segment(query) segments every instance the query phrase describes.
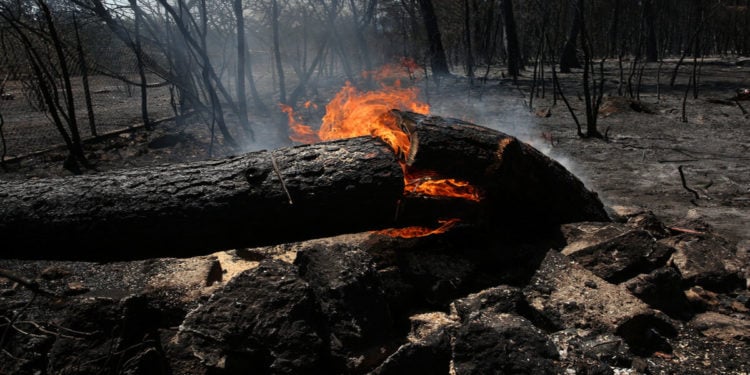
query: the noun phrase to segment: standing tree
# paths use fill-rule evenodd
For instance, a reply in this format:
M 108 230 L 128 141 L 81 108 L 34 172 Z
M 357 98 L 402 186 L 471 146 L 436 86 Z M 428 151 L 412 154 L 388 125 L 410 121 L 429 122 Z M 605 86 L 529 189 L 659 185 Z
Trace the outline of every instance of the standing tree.
M 277 0 L 271 0 L 271 22 L 273 37 L 273 51 L 279 82 L 280 103 L 287 104 L 286 88 L 285 79 L 282 62 L 279 31 L 279 22 L 280 12 L 278 2 Z
M 519 74 L 521 67 L 521 55 L 518 40 L 516 23 L 513 8 L 512 0 L 501 0 L 502 6 L 502 12 L 504 17 L 505 31 L 507 46 L 508 74 L 512 76 L 515 82 Z
M 653 7 L 653 0 L 643 0 L 644 16 L 647 30 L 646 53 L 646 62 L 658 62 L 658 52 L 656 31 L 655 24 L 655 19 Z
M 464 8 L 464 28 L 465 44 L 466 66 L 466 72 L 469 79 L 470 85 L 474 85 L 474 61 L 472 49 L 472 45 L 471 24 L 471 13 L 469 4 L 469 0 L 464 0 L 463 4 Z
M 583 12 L 580 10 L 583 9 L 585 0 L 577 0 L 573 8 L 574 16 L 570 31 L 560 57 L 560 72 L 565 73 L 569 73 L 572 68 L 580 68 L 581 65 L 577 57 L 577 41 L 583 21 Z
M 135 53 L 137 66 L 140 82 L 141 104 L 141 115 L 144 126 L 148 129 L 152 128 L 148 112 L 148 102 L 147 79 L 144 66 L 140 30 L 141 29 L 142 17 L 141 11 L 137 4 L 137 0 L 130 0 L 129 3 L 134 15 L 134 34 L 133 49 Z
M 580 23 L 580 38 L 584 56 L 583 79 L 583 86 L 586 111 L 586 119 L 587 123 L 585 137 L 604 138 L 597 128 L 598 113 L 603 97 L 603 90 L 604 76 L 603 69 L 604 60 L 599 64 L 600 78 L 598 82 L 595 77 L 595 73 L 592 48 L 592 44 L 587 32 L 584 20 L 584 0 L 580 0 L 577 10 Z
M 84 51 L 79 31 L 79 24 L 74 11 L 73 16 L 73 20 L 74 34 L 76 42 L 76 50 L 78 57 L 84 94 L 85 102 L 87 110 L 89 124 L 90 134 L 96 138 L 97 135 L 95 116 L 91 94 L 91 91 L 89 81 L 89 72 L 88 65 Z
M 247 64 L 246 60 L 247 50 L 245 39 L 245 33 L 244 18 L 242 0 L 233 0 L 233 10 L 235 15 L 236 23 L 237 49 L 237 65 L 236 91 L 238 106 L 238 114 L 239 120 L 243 127 L 248 129 L 250 137 L 254 137 L 248 122 L 248 115 L 246 95 L 245 84 L 246 75 L 245 70 Z
M 362 11 L 357 6 L 358 1 L 350 0 L 350 7 L 354 23 L 354 28 L 356 40 L 356 43 L 360 52 L 363 69 L 368 72 L 374 69 L 370 52 L 366 37 L 366 31 L 373 21 L 375 14 L 378 0 L 368 0 L 364 2 Z M 367 75 L 367 85 L 372 86 L 371 75 Z
M 34 84 L 55 127 L 59 132 L 69 151 L 64 167 L 75 173 L 80 173 L 80 165 L 87 166 L 88 164 L 84 154 L 76 116 L 76 111 L 69 64 L 71 52 L 66 50 L 68 45 L 63 41 L 57 24 L 59 20 L 52 13 L 46 0 L 37 0 L 28 4 L 0 2 L 0 18 L 4 20 L 12 32 L 11 36 L 17 40 L 23 48 L 27 64 L 31 69 Z M 57 87 L 62 83 L 62 88 Z
M 447 64 L 446 54 L 444 49 L 435 11 L 432 0 L 418 0 L 428 39 L 430 60 L 430 65 L 433 75 L 440 77 L 450 75 L 450 71 Z

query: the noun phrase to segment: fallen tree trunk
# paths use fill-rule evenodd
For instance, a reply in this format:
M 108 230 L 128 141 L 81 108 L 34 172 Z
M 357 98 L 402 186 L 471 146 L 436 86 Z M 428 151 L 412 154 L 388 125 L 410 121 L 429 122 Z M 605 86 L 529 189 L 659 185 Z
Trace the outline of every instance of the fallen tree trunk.
M 229 158 L 188 164 L 160 166 L 65 178 L 0 182 L 0 256 L 6 258 L 69 259 L 103 260 L 194 255 L 222 249 L 288 242 L 337 234 L 393 227 L 398 202 L 403 193 L 403 174 L 394 154 L 387 145 L 373 137 L 351 139 L 254 153 Z
M 436 171 L 440 176 L 467 180 L 485 192 L 483 204 L 493 225 L 508 225 L 516 231 L 520 228 L 533 231 L 541 226 L 584 221 L 610 221 L 597 194 L 587 189 L 582 182 L 558 163 L 527 144 L 507 134 L 463 121 L 394 110 L 392 113 L 398 117 L 401 126 L 409 135 L 411 146 L 405 161 L 410 169 Z
M 438 221 L 458 218 L 501 241 L 509 234 L 537 233 L 564 223 L 579 221 L 607 221 L 607 215 L 599 199 L 561 165 L 515 138 L 493 130 L 458 120 L 394 111 L 410 138 L 411 148 L 405 160 L 409 174 L 426 170 L 428 175 L 466 180 L 483 193 L 481 201 L 429 196 L 404 190 L 403 172 L 394 153 L 381 140 L 365 137 L 253 153 L 219 160 L 111 172 L 103 174 L 16 182 L 0 182 L 0 258 L 106 260 L 198 255 L 224 249 L 285 243 L 340 234 L 414 225 L 434 226 Z

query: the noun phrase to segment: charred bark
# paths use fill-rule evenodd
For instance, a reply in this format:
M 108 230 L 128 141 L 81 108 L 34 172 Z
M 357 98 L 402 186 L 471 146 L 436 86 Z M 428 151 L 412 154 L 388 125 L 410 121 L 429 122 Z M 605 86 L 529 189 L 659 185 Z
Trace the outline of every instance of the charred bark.
M 403 193 L 403 175 L 392 150 L 379 140 L 365 137 L 339 141 L 259 152 L 219 160 L 129 170 L 104 174 L 32 181 L 9 181 L 0 183 L 0 234 L 4 258 L 111 260 L 172 256 L 184 257 L 223 249 L 289 242 L 335 234 L 393 227 L 396 205 Z
M 609 221 L 608 216 L 596 194 L 585 187 L 583 183 L 558 163 L 532 147 L 506 134 L 459 120 L 424 116 L 409 112 L 393 112 L 400 117 L 400 122 L 410 135 L 411 147 L 406 164 L 416 170 L 433 170 L 444 176 L 468 181 L 485 192 L 483 203 L 491 223 L 533 231 L 545 226 L 582 221 Z

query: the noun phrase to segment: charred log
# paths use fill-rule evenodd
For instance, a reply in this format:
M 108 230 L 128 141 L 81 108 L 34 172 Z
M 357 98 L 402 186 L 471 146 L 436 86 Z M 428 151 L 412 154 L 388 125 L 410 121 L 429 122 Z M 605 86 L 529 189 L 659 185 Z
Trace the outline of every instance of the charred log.
M 441 177 L 465 180 L 481 191 L 481 201 L 458 198 L 424 196 L 404 186 L 403 173 L 395 155 L 383 142 L 367 137 L 259 152 L 218 160 L 59 179 L 0 182 L 0 236 L 3 240 L 3 257 L 14 258 L 107 260 L 173 256 L 184 257 L 225 249 L 284 243 L 339 234 L 408 226 L 432 226 L 455 219 L 483 228 L 489 237 L 497 238 L 497 231 L 520 234 L 553 228 L 562 223 L 581 221 L 607 221 L 608 217 L 599 199 L 561 165 L 513 137 L 490 129 L 462 121 L 395 111 L 411 142 L 410 154 L 403 157 L 410 175 L 426 170 Z
M 190 256 L 213 250 L 287 242 L 336 234 L 392 227 L 397 203 L 404 191 L 403 174 L 392 151 L 380 140 L 365 137 L 346 140 L 251 153 L 241 156 L 182 165 L 171 165 L 57 179 L 0 182 L 0 234 L 4 258 L 95 259 L 105 260 L 171 256 Z
M 402 127 L 409 135 L 412 144 L 405 161 L 410 168 L 418 170 L 433 170 L 443 176 L 467 180 L 485 192 L 485 207 L 494 219 L 513 227 L 533 230 L 543 225 L 552 225 L 580 221 L 609 221 L 608 216 L 596 194 L 586 188 L 582 182 L 558 163 L 532 147 L 507 134 L 456 119 L 425 116 L 410 112 L 392 111 L 399 119 Z

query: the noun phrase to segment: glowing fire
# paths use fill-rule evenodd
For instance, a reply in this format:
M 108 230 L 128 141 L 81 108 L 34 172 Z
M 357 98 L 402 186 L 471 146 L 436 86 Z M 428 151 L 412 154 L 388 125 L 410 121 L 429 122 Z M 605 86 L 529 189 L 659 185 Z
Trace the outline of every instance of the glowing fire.
M 402 228 L 395 228 L 376 231 L 374 232 L 377 234 L 393 237 L 406 238 L 410 238 L 423 237 L 431 235 L 443 233 L 447 231 L 460 221 L 460 219 L 443 220 L 439 221 L 441 227 L 435 228 L 430 228 L 417 226 Z
M 290 128 L 290 139 L 297 142 L 306 143 L 347 138 L 368 135 L 381 138 L 387 143 L 398 153 L 407 153 L 410 145 L 408 137 L 399 127 L 396 118 L 388 112 L 393 108 L 424 114 L 429 114 L 429 105 L 418 100 L 418 89 L 414 87 L 410 88 L 402 88 L 399 79 L 391 86 L 381 84 L 381 89 L 377 91 L 361 92 L 348 81 L 342 89 L 326 106 L 326 111 L 319 130 L 315 132 L 310 126 L 300 123 L 295 117 L 291 107 L 282 105 L 282 110 L 287 114 Z
M 410 176 L 405 176 L 405 191 L 424 195 L 435 196 L 441 196 L 461 198 L 473 201 L 480 202 L 480 197 L 476 188 L 465 181 L 456 180 L 451 178 L 447 179 L 434 179 L 429 177 L 425 178 L 414 178 Z
M 290 131 L 289 138 L 293 141 L 308 144 L 320 141 L 320 139 L 315 131 L 310 127 L 300 123 L 296 119 L 294 113 L 293 108 L 287 105 L 279 104 L 282 111 L 287 114 Z
M 412 60 L 404 59 L 400 65 L 392 64 L 372 72 L 364 72 L 362 77 L 373 79 L 381 87 L 376 91 L 360 91 L 348 81 L 344 86 L 326 106 L 326 111 L 320 127 L 317 131 L 299 120 L 291 107 L 280 104 L 281 110 L 287 114 L 290 130 L 290 140 L 302 143 L 310 143 L 369 135 L 380 138 L 388 144 L 399 157 L 408 154 L 410 146 L 409 136 L 399 126 L 397 118 L 391 113 L 392 108 L 424 114 L 429 114 L 429 105 L 420 101 L 418 97 L 419 92 L 416 87 L 402 87 L 401 79 L 414 79 L 414 73 L 421 68 Z M 455 197 L 476 201 L 480 200 L 478 192 L 467 182 L 450 179 L 443 179 L 423 174 L 419 175 L 411 175 L 406 166 L 402 163 L 405 179 L 405 192 L 433 196 Z M 416 237 L 444 232 L 455 223 L 456 219 L 444 223 L 440 228 L 434 229 L 417 227 L 384 231 L 399 237 Z M 310 102 L 306 102 L 305 109 L 315 105 Z M 411 233 L 406 236 L 402 233 Z

